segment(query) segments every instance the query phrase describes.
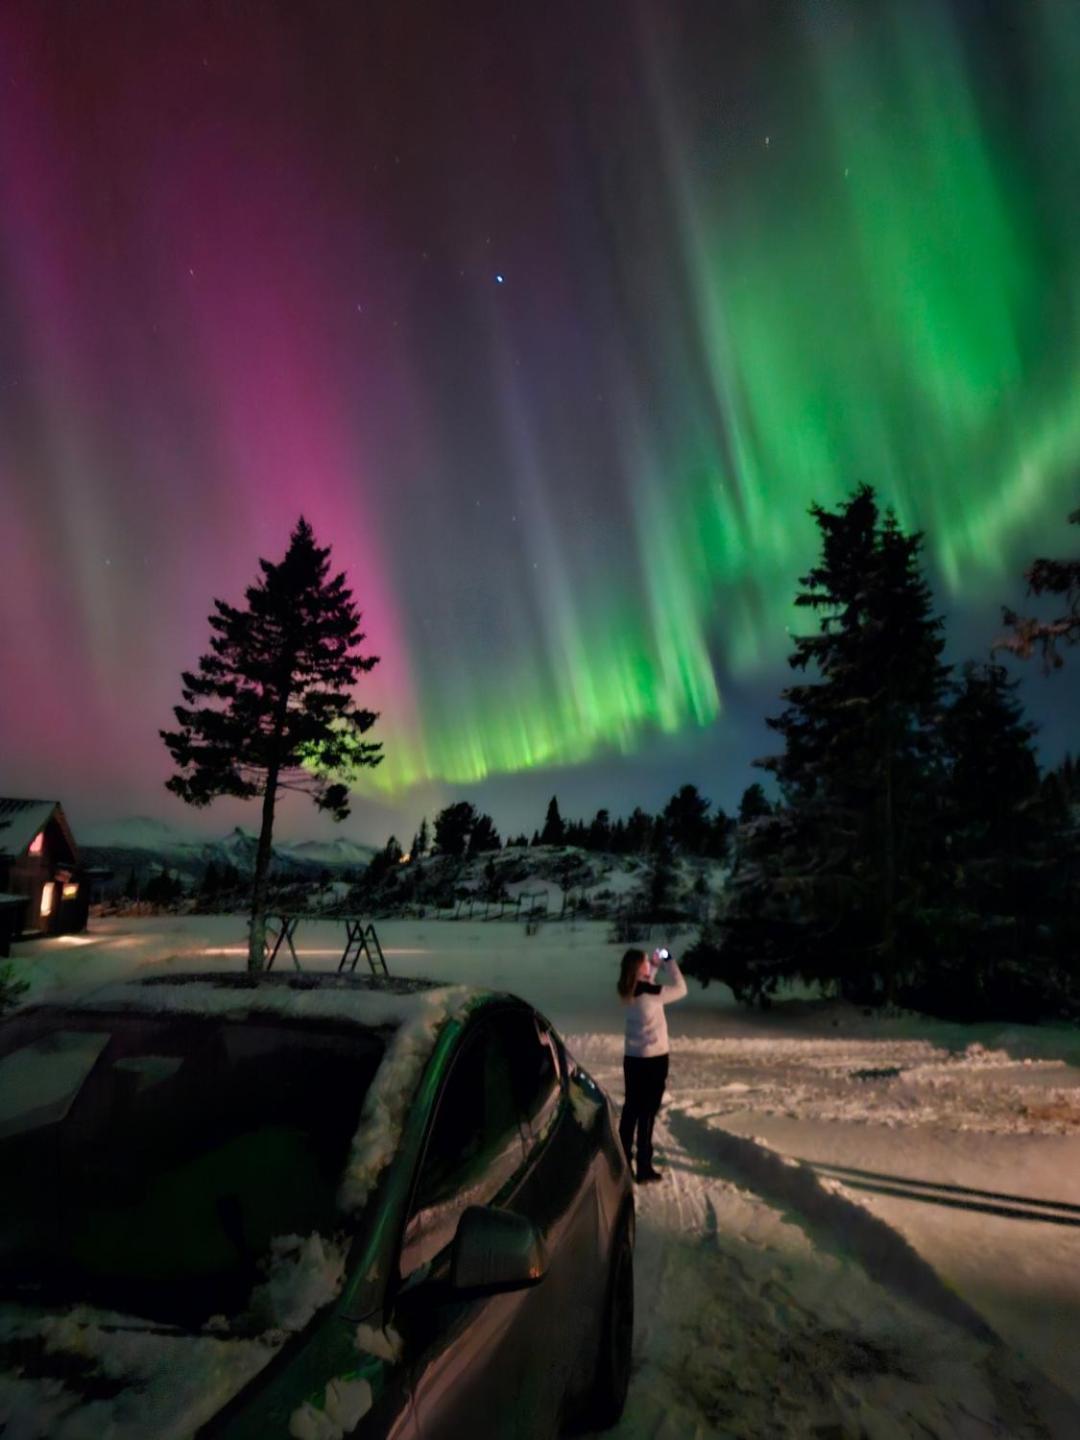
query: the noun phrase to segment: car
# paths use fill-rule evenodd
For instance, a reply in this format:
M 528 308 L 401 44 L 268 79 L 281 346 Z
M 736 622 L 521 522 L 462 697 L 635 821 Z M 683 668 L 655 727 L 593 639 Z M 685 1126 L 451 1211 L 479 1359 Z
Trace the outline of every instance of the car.
M 156 976 L 110 984 L 81 999 L 28 1005 L 0 1023 L 0 1431 L 10 1435 L 157 1440 L 195 1434 L 208 1440 L 455 1439 L 548 1440 L 568 1428 L 607 1428 L 622 1414 L 629 1380 L 633 1323 L 634 1191 L 608 1099 L 537 1010 L 511 995 L 390 976 L 210 974 Z

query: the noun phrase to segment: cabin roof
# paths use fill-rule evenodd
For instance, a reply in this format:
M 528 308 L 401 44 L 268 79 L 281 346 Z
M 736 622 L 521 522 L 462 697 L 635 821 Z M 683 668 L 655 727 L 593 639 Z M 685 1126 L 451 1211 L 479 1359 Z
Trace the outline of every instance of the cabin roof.
M 69 848 L 72 862 L 78 859 L 77 847 L 59 801 L 0 797 L 0 855 L 14 857 L 23 855 L 35 837 L 51 819 L 55 819 Z

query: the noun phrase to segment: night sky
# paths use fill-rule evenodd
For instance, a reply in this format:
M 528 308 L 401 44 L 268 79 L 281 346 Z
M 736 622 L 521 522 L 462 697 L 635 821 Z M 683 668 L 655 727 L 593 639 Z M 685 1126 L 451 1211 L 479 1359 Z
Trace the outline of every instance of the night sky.
M 345 831 L 378 842 L 451 798 L 471 798 L 509 830 L 537 826 L 553 790 L 569 815 L 657 807 L 687 779 L 730 807 L 770 747 L 761 716 L 777 711 L 797 579 L 815 555 L 810 501 L 834 504 L 868 480 L 908 525 L 927 528 L 930 572 L 955 659 L 985 656 L 1032 555 L 1068 552 L 1080 457 L 1080 7 L 1047 0 L 1004 3 L 553 0 L 542 5 L 223 0 L 5 0 L 0 12 L 0 567 L 5 604 L 0 673 L 0 791 L 62 798 L 75 821 L 143 813 L 215 830 L 258 822 L 255 808 L 219 805 L 202 817 L 163 791 L 169 759 L 157 735 L 206 641 L 212 597 L 239 600 L 262 555 L 279 558 L 301 511 L 351 581 L 379 667 L 362 684 L 386 752 Z M 1017 667 L 1049 761 L 1072 743 L 1079 661 L 1061 677 Z M 325 833 L 314 811 L 287 811 L 284 832 Z

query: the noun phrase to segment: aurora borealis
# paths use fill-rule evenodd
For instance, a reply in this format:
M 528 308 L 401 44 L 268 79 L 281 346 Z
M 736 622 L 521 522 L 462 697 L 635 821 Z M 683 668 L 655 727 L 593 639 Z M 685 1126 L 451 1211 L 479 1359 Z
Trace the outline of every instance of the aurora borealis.
M 384 804 L 409 810 L 414 786 L 465 787 L 572 768 L 583 778 L 617 754 L 644 762 L 670 739 L 692 738 L 704 772 L 671 771 L 716 793 L 728 756 L 738 758 L 737 795 L 756 744 L 747 716 L 767 713 L 783 680 L 795 581 L 813 558 L 810 501 L 833 504 L 866 479 L 908 524 L 925 527 L 937 599 L 965 653 L 984 652 L 1032 554 L 1063 549 L 1080 466 L 1080 88 L 1080 9 L 1050 0 L 895 0 L 450 6 L 84 0 L 0 8 L 0 565 L 9 616 L 0 709 L 4 786 L 130 809 L 162 804 L 166 759 L 156 735 L 206 640 L 211 597 L 237 600 L 262 554 L 278 558 L 301 510 L 350 578 L 378 664 L 365 690 L 387 758 L 371 778 Z

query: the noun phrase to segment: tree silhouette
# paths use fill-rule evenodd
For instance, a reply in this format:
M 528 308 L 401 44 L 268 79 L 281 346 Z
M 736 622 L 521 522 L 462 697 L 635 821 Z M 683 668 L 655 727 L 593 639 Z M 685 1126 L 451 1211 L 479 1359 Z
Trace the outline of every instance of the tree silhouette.
M 1064 662 L 1058 648 L 1059 644 L 1072 645 L 1080 641 L 1080 559 L 1062 560 L 1041 558 L 1034 560 L 1025 573 L 1029 594 L 1036 596 L 1050 595 L 1063 597 L 1065 605 L 1064 613 L 1052 618 L 1022 617 L 1007 607 L 1003 609 L 1003 619 L 1010 632 L 999 639 L 994 649 L 1007 649 L 1026 661 L 1037 647 L 1041 650 L 1044 669 L 1048 671 L 1061 667 Z M 1069 524 L 1080 524 L 1080 510 L 1076 510 L 1068 516 Z
M 756 762 L 776 776 L 794 826 L 791 854 L 804 857 L 783 878 L 798 906 L 808 973 L 838 979 L 845 991 L 896 997 L 902 925 L 908 938 L 923 900 L 919 885 L 931 875 L 936 832 L 934 809 L 941 768 L 939 725 L 950 668 L 941 662 L 943 622 L 932 613 L 932 597 L 920 569 L 922 534 L 905 534 L 890 511 L 882 520 L 872 487 L 863 484 L 835 513 L 812 506 L 821 537 L 820 561 L 802 580 L 795 604 L 811 609 L 820 617 L 817 630 L 797 637 L 789 663 L 808 677 L 782 693 L 788 708 L 766 723 L 785 740 L 784 753 Z
M 547 810 L 545 823 L 540 835 L 540 843 L 544 845 L 560 845 L 564 842 L 565 834 L 565 826 L 560 814 L 556 796 L 552 796 Z
M 468 853 L 470 857 L 486 852 L 501 849 L 501 841 L 491 817 L 485 814 L 480 814 L 477 818 L 469 837 Z
M 434 823 L 434 843 L 439 854 L 461 859 L 465 854 L 469 838 L 478 819 L 477 812 L 471 803 L 462 801 L 446 806 L 436 817 Z
M 738 814 L 739 823 L 745 823 L 769 816 L 772 812 L 772 808 L 760 783 L 754 782 L 744 790 L 740 800 Z
M 248 968 L 257 973 L 265 964 L 265 924 L 275 807 L 281 789 L 306 792 L 318 807 L 342 821 L 350 812 L 346 779 L 381 760 L 381 745 L 361 740 L 378 716 L 356 705 L 351 692 L 362 674 L 377 664 L 377 657 L 360 655 L 360 615 L 342 574 L 329 578 L 329 549 L 316 546 L 310 525 L 301 516 L 283 559 L 278 564 L 260 558 L 261 577 L 247 589 L 243 609 L 215 599 L 209 654 L 200 657 L 198 671 L 182 673 L 183 704 L 174 708 L 179 729 L 160 733 L 179 770 L 166 786 L 190 805 L 205 806 L 217 797 L 262 798 L 262 818 L 252 884 Z
M 704 851 L 709 830 L 708 814 L 712 803 L 700 794 L 696 786 L 692 784 L 684 784 L 670 799 L 663 813 L 672 843 L 688 854 L 700 854 Z

